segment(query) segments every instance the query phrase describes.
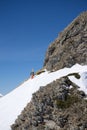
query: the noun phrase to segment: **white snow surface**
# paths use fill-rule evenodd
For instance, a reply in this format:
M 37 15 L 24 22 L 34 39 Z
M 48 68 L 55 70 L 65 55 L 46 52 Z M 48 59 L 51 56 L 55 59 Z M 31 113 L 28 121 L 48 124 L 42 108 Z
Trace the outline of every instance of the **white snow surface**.
M 50 83 L 57 79 L 60 79 L 58 78 L 68 75 L 66 74 L 74 73 L 78 72 L 81 76 L 81 78 L 79 80 L 77 79 L 73 76 L 69 76 L 70 80 L 78 85 L 79 85 L 80 88 L 79 89 L 84 91 L 87 95 L 87 83 L 86 85 L 87 80 L 87 78 L 85 83 L 85 79 L 83 75 L 87 74 L 86 71 L 87 73 L 87 65 L 83 66 L 82 66 L 78 64 L 74 65 L 73 67 L 69 68 L 64 68 L 55 72 L 51 72 L 51 73 L 46 71 L 43 73 L 34 77 L 35 78 L 31 79 L 30 78 L 18 87 L 11 92 L 5 96 L 4 95 L 1 99 L 0 97 L 0 130 L 11 130 L 10 126 L 12 125 L 17 117 L 21 112 L 27 104 L 28 103 L 29 103 L 32 97 L 32 94 L 37 91 L 40 87 L 45 86 Z

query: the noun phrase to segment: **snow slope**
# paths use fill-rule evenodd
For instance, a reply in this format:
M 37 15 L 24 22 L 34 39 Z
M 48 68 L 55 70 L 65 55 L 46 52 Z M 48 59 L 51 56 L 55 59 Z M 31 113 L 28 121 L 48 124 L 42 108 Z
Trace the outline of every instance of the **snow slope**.
M 72 76 L 69 77 L 70 79 L 71 80 L 76 83 L 76 84 L 80 86 L 80 90 L 83 90 L 87 95 L 87 87 L 84 79 L 85 79 L 83 75 L 85 75 L 87 68 L 87 66 L 82 66 L 78 64 L 75 65 L 71 68 L 66 68 L 59 70 L 55 72 L 50 73 L 48 72 L 47 71 L 39 75 L 35 76 L 35 78 L 33 79 L 29 79 L 22 84 L 14 90 L 5 96 L 1 98 L 0 99 L 0 130 L 11 130 L 10 125 L 12 125 L 17 117 L 21 112 L 27 104 L 31 100 L 32 96 L 32 93 L 36 92 L 40 87 L 40 86 L 44 86 L 59 78 L 68 74 L 73 73 L 79 72 L 80 74 L 81 75 L 82 75 L 80 79 L 79 80 Z

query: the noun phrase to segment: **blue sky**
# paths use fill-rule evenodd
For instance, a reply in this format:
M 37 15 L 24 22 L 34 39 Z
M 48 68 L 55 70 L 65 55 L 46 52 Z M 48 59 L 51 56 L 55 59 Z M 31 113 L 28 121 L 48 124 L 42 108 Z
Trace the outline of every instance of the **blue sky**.
M 36 71 L 42 68 L 46 51 L 48 47 L 55 39 L 62 30 L 68 25 L 72 22 L 74 18 L 75 18 L 82 12 L 87 10 L 87 0 L 35 0 L 0 0 L 0 92 L 4 95 L 8 93 L 18 86 L 25 80 L 29 78 L 30 72 L 33 67 L 35 71 Z

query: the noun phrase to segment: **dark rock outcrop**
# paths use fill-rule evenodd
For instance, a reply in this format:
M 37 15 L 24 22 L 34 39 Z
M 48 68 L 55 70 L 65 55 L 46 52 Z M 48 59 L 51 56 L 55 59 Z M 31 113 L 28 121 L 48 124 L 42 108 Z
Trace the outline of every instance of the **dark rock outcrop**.
M 62 78 L 53 82 L 54 83 L 49 84 L 45 87 L 41 87 L 38 92 L 34 93 L 31 101 L 24 109 L 22 112 L 22 114 L 18 116 L 18 118 L 12 126 L 11 125 L 12 130 L 86 130 L 87 128 L 87 101 L 83 99 L 86 95 L 76 89 L 79 87 L 77 86 L 70 81 L 67 77 L 63 77 L 65 78 Z M 69 89 L 69 88 L 71 84 L 73 88 Z
M 44 67 L 48 70 L 58 70 L 65 67 L 70 67 L 76 63 L 83 64 L 87 64 L 87 57 L 86 59 L 87 55 L 87 12 L 84 12 L 74 20 L 68 27 L 64 29 L 64 31 L 60 33 L 58 37 L 49 47 L 47 51 L 44 63 Z

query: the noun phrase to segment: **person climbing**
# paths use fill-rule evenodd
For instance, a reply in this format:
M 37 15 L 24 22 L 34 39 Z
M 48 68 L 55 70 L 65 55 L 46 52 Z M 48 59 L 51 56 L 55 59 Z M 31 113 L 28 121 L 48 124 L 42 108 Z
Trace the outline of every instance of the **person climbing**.
M 33 79 L 34 77 L 34 70 L 33 68 L 30 74 L 30 78 Z

